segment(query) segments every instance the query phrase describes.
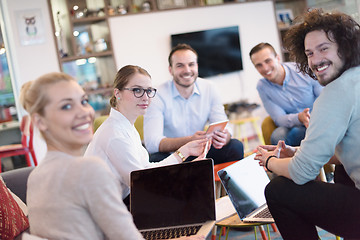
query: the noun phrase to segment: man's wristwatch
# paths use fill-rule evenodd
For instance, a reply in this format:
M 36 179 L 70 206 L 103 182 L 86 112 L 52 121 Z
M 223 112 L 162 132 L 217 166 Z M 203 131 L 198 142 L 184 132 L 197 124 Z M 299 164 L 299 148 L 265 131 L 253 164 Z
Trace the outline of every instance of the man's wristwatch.
M 186 159 L 186 157 L 178 150 L 176 150 L 175 152 L 181 159 L 183 163 Z

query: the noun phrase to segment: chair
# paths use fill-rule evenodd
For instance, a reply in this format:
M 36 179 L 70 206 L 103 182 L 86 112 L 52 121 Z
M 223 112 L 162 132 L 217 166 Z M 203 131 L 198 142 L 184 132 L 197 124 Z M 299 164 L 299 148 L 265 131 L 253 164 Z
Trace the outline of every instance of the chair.
M 26 161 L 28 166 L 37 166 L 37 162 L 36 157 L 33 146 L 33 125 L 32 125 L 30 116 L 27 115 L 22 118 L 20 126 L 21 136 L 21 144 L 14 144 L 2 146 L 0 146 L 0 172 L 2 171 L 1 166 L 1 159 L 7 157 L 15 156 L 20 155 L 25 155 Z
M 231 165 L 237 162 L 238 161 L 230 161 L 232 162 L 227 162 L 214 165 L 214 175 L 215 187 L 216 195 L 215 193 L 216 199 L 221 197 L 221 193 L 222 187 L 221 181 L 217 173 L 219 171 L 226 167 Z
M 262 132 L 264 141 L 266 145 L 271 145 L 271 135 L 272 133 L 277 127 L 274 122 L 269 115 L 263 121 L 261 125 L 261 128 Z
M 134 125 L 138 132 L 140 136 L 142 142 L 144 140 L 143 125 L 143 117 L 141 114 L 136 120 L 134 124 Z M 103 122 L 108 118 L 108 115 L 104 115 L 102 116 L 97 117 L 94 119 L 93 128 L 94 132 L 98 129 Z
M 144 119 L 143 115 L 140 115 L 136 120 L 134 124 L 134 125 L 138 132 L 140 136 L 142 143 L 144 140 L 143 124 L 143 119 Z
M 26 199 L 27 181 L 28 177 L 31 172 L 35 167 L 30 166 L 32 167 L 26 167 L 15 169 L 8 171 L 4 172 L 0 174 L 4 181 L 7 187 L 17 196 L 26 204 Z
M 108 115 L 105 115 L 97 117 L 94 119 L 93 128 L 94 134 L 96 131 L 100 126 L 108 117 Z
M 246 118 L 242 118 L 230 120 L 230 123 L 234 125 L 234 133 L 236 138 L 240 140 L 243 140 L 244 144 L 244 149 L 245 155 L 247 155 L 252 151 L 249 146 L 249 137 L 245 134 L 244 133 L 242 137 L 241 130 L 241 126 L 245 124 L 251 124 L 256 133 L 255 137 L 257 137 L 261 145 L 265 144 L 264 141 L 263 136 L 261 132 L 257 122 L 259 119 L 259 117 L 250 117 Z

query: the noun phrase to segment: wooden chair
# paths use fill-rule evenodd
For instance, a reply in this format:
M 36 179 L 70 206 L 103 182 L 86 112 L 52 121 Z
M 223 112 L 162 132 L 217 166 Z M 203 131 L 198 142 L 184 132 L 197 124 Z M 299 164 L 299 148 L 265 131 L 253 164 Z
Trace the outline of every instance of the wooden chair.
M 21 136 L 21 144 L 14 144 L 2 146 L 0 146 L 0 172 L 2 171 L 1 166 L 1 159 L 7 157 L 15 156 L 20 155 L 25 155 L 25 158 L 28 166 L 37 166 L 37 161 L 33 146 L 33 125 L 32 125 L 30 116 L 27 115 L 22 118 L 20 126 Z

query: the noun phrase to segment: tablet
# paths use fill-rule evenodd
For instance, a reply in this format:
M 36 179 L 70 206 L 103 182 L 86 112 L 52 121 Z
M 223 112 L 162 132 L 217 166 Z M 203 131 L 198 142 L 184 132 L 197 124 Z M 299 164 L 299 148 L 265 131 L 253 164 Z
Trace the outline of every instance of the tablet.
M 229 121 L 230 120 L 224 120 L 226 121 L 222 121 L 211 123 L 208 128 L 206 132 L 206 134 L 210 134 L 214 132 L 219 130 L 220 131 L 224 130 L 226 126 Z

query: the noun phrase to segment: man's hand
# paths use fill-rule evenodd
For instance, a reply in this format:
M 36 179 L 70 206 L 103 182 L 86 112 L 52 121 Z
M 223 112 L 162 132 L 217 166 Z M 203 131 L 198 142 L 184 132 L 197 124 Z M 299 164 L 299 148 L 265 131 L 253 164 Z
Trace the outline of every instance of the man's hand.
M 212 135 L 212 146 L 217 149 L 220 149 L 230 141 L 231 137 L 231 136 L 227 129 L 226 129 L 222 131 L 215 131 Z
M 294 147 L 284 144 L 286 143 L 282 140 L 280 140 L 277 145 L 260 145 L 259 147 L 272 153 L 271 154 L 271 155 L 275 155 L 279 158 L 284 158 L 293 157 L 298 148 L 299 147 Z
M 207 138 L 206 133 L 205 131 L 198 131 L 194 133 L 191 137 L 191 141 L 202 139 L 203 139 Z
M 310 111 L 309 113 L 310 109 L 308 108 L 307 108 L 302 111 L 303 112 L 298 113 L 298 118 L 301 123 L 307 128 L 309 124 L 310 116 Z

